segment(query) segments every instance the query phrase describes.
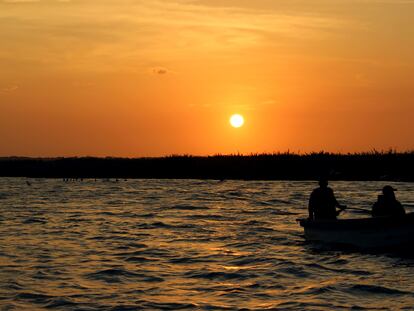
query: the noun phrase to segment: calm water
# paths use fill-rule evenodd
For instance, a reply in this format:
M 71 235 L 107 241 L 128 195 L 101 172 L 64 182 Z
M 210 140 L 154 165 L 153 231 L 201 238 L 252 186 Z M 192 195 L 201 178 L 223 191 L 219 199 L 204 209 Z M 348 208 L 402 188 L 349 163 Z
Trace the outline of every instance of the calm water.
M 360 253 L 325 249 L 304 243 L 301 230 L 294 219 L 305 215 L 308 195 L 315 184 L 311 182 L 279 182 L 168 180 L 137 180 L 114 182 L 89 180 L 65 183 L 60 180 L 30 180 L 32 185 L 28 186 L 25 179 L 0 179 L 0 310 L 36 310 L 47 309 L 70 310 L 228 310 L 243 309 L 260 310 L 273 309 L 322 310 L 358 308 L 375 309 L 412 309 L 414 305 L 414 256 Z M 380 182 L 334 182 L 333 186 L 339 199 L 348 206 L 369 207 L 384 184 Z M 391 183 L 398 188 L 398 198 L 405 203 L 414 204 L 413 183 Z M 364 217 L 346 211 L 343 217 Z

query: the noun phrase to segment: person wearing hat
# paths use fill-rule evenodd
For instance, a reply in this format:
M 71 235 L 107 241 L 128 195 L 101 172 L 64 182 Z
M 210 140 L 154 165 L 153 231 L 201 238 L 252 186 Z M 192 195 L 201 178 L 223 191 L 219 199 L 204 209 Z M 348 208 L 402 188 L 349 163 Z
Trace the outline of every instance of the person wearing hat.
M 397 200 L 394 192 L 398 190 L 389 185 L 385 185 L 382 190 L 382 195 L 378 195 L 378 200 L 374 204 L 372 208 L 372 217 L 396 217 L 405 215 L 405 210 L 401 203 Z
M 328 220 L 335 220 L 341 211 L 345 209 L 346 207 L 338 203 L 336 199 L 333 191 L 328 185 L 328 180 L 322 177 L 319 181 L 319 188 L 314 189 L 311 194 L 308 207 L 309 213 L 309 219 L 314 220 L 312 219 L 321 220 L 319 219 Z M 336 211 L 336 207 L 340 208 L 340 211 Z

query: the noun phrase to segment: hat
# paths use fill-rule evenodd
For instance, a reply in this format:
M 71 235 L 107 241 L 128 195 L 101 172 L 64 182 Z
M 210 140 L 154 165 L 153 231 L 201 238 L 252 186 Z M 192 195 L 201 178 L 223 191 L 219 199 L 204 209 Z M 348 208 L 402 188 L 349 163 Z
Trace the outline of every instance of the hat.
M 388 192 L 393 192 L 398 190 L 389 185 L 387 185 L 383 187 L 382 191 L 383 193 Z
M 328 184 L 328 179 L 323 177 L 319 179 L 319 185 L 322 186 L 327 186 Z

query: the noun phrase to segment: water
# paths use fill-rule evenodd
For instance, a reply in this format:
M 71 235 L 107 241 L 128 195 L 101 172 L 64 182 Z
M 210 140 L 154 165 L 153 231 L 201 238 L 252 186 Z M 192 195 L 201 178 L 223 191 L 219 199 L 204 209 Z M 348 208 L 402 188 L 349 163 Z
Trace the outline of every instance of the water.
M 115 181 L 89 180 L 65 183 L 60 180 L 31 179 L 31 186 L 27 185 L 25 179 L 4 178 L 0 180 L 0 310 L 227 310 L 280 310 L 383 309 L 411 309 L 414 304 L 414 256 L 362 253 L 322 248 L 304 243 L 301 229 L 294 220 L 305 215 L 308 196 L 315 184 L 311 182 L 288 182 L 169 180 L 145 180 Z M 339 201 L 349 206 L 369 208 L 384 184 L 380 182 L 333 182 Z M 405 203 L 414 204 L 413 183 L 392 183 L 398 190 L 398 198 Z M 343 217 L 363 217 L 348 211 Z

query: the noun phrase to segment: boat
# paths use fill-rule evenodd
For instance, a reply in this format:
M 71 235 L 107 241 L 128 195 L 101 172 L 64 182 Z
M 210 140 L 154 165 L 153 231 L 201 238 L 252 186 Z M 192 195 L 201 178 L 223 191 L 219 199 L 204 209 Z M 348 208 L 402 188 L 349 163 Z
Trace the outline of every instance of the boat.
M 305 240 L 338 245 L 346 245 L 364 249 L 377 249 L 400 248 L 414 247 L 414 213 L 409 213 L 404 216 L 396 217 L 378 217 L 354 219 L 322 220 L 298 219 L 299 223 L 304 229 Z

